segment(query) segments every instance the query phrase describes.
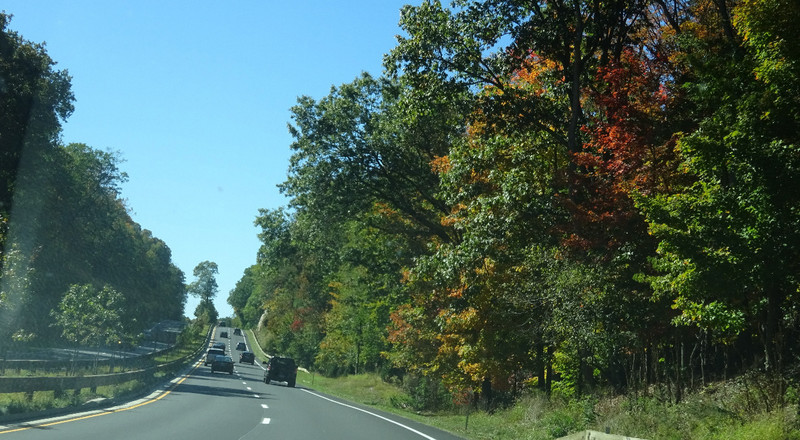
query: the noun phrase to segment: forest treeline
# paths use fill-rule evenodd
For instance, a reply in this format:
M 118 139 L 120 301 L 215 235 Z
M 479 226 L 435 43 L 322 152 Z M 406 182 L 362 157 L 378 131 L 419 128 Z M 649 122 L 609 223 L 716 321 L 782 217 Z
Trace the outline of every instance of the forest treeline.
M 292 109 L 292 157 L 282 191 L 290 200 L 288 207 L 262 210 L 256 220 L 262 243 L 256 263 L 247 270 L 227 299 L 244 325 L 260 328 L 267 349 L 296 357 L 301 364 L 328 374 L 380 371 L 440 383 L 455 392 L 536 388 L 568 394 L 583 393 L 602 387 L 623 391 L 659 383 L 678 401 L 685 389 L 754 369 L 786 378 L 797 367 L 800 282 L 800 47 L 800 3 L 790 0 L 558 0 L 537 2 L 456 0 L 450 7 L 433 0 L 401 9 L 402 35 L 386 58 L 381 76 L 362 75 L 317 100 L 303 95 Z
M 58 70 L 42 44 L 30 42 L 8 27 L 12 16 L 0 12 L 0 349 L 6 350 L 15 343 L 52 345 L 58 341 L 100 345 L 110 342 L 130 341 L 155 322 L 165 319 L 182 319 L 187 292 L 182 271 L 172 263 L 170 250 L 164 242 L 132 220 L 120 192 L 120 186 L 128 177 L 119 167 L 121 160 L 117 153 L 97 150 L 81 143 L 61 144 L 61 124 L 72 114 L 75 99 L 71 91 L 70 76 L 66 70 Z

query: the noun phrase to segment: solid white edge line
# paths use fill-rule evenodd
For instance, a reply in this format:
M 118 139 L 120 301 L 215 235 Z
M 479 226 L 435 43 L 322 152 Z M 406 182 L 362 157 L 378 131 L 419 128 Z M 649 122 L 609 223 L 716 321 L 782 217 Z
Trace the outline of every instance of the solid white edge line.
M 334 400 L 306 389 L 301 390 L 320 398 L 342 406 L 362 412 L 373 416 L 401 427 L 414 433 L 426 439 L 431 440 L 436 440 L 435 438 L 421 432 L 415 429 L 391 419 L 369 411 L 347 404 Z

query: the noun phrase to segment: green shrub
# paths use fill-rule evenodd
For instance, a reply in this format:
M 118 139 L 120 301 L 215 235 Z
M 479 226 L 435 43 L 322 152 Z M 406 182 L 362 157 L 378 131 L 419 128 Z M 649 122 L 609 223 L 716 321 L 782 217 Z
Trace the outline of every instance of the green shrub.
M 452 396 L 440 381 L 430 377 L 426 376 L 406 375 L 403 381 L 403 389 L 408 395 L 409 399 L 406 403 L 415 411 L 430 411 L 449 410 L 453 408 L 453 403 Z
M 784 396 L 785 403 L 791 405 L 796 405 L 800 404 L 800 393 L 794 386 L 789 385 L 786 389 Z
M 581 426 L 569 412 L 564 410 L 558 410 L 549 413 L 542 419 L 541 423 L 549 435 L 555 438 L 565 436 L 572 432 L 580 430 Z
M 800 439 L 800 431 L 798 431 L 796 426 L 792 426 L 780 413 L 771 413 L 773 414 L 763 415 L 752 420 L 741 423 L 721 424 L 712 425 L 710 424 L 703 424 L 693 436 L 699 440 L 751 440 L 755 439 L 762 440 L 795 440 Z
M 402 394 L 398 393 L 390 396 L 389 401 L 392 406 L 396 408 L 405 410 L 414 409 L 415 404 L 413 400 L 410 396 L 406 394 Z
M 565 405 L 560 407 L 552 406 L 549 412 L 545 413 L 541 419 L 540 424 L 546 431 L 550 435 L 554 437 L 561 437 L 576 431 L 587 429 L 595 422 L 596 416 L 594 409 L 595 403 L 592 399 L 583 399 L 579 400 L 570 400 Z

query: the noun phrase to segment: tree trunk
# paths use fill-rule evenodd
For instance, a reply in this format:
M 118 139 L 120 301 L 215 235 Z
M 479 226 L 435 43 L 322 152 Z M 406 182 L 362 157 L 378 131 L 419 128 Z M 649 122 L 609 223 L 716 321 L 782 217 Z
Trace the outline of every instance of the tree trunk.
M 683 372 L 685 367 L 684 360 L 684 344 L 682 340 L 675 346 L 679 352 L 677 357 L 676 355 L 675 365 L 676 365 L 676 385 L 675 404 L 680 403 L 682 399 L 683 383 Z
M 583 28 L 584 24 L 582 15 L 579 7 L 577 4 L 575 10 L 576 18 L 575 23 L 576 27 L 574 35 L 573 50 L 570 77 L 571 86 L 570 95 L 570 118 L 568 128 L 568 148 L 571 153 L 576 153 L 581 151 L 581 144 L 579 140 L 580 121 L 582 116 L 581 97 L 581 75 L 584 64 L 582 55 L 583 37 Z
M 767 306 L 765 319 L 762 325 L 762 341 L 765 359 L 764 365 L 766 373 L 778 373 L 782 372 L 782 342 L 781 338 L 782 300 L 779 289 L 771 287 L 767 293 Z
M 552 379 L 553 375 L 552 360 L 551 354 L 553 350 L 553 346 L 548 349 L 548 353 L 546 367 L 546 384 L 545 391 L 548 396 L 550 396 L 552 389 Z
M 720 23 L 722 27 L 727 38 L 734 47 L 738 46 L 736 38 L 736 32 L 734 29 L 729 9 L 727 4 L 727 0 L 714 0 L 714 4 L 715 4 L 718 10 L 720 17 Z
M 491 411 L 492 395 L 492 386 L 490 378 L 488 376 L 484 378 L 481 388 L 481 393 L 484 397 L 485 401 L 485 409 L 488 413 Z
M 544 356 L 544 343 L 537 343 L 535 347 L 536 353 L 536 372 L 538 379 L 537 386 L 540 391 L 546 391 L 545 361 Z

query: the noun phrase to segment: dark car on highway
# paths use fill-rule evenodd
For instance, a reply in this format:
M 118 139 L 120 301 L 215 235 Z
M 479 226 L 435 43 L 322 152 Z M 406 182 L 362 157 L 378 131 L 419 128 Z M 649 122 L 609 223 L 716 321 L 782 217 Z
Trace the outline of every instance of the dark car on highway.
M 288 387 L 295 387 L 297 372 L 297 366 L 295 362 L 292 358 L 278 357 L 276 356 L 265 362 L 267 366 L 264 375 L 264 383 L 268 384 L 272 381 L 280 381 L 287 382 Z
M 239 342 L 236 347 L 236 350 L 239 351 L 246 351 L 247 349 L 246 343 L 244 342 Z
M 242 332 L 240 328 L 235 328 L 234 331 L 234 335 L 238 335 L 241 336 L 242 334 Z
M 222 350 L 223 353 L 221 354 L 225 354 L 225 352 L 226 344 L 222 342 L 216 342 L 212 344 L 212 348 Z
M 208 365 L 212 363 L 216 356 L 225 355 L 224 351 L 217 348 L 212 348 L 208 350 L 204 361 L 204 365 Z
M 254 353 L 247 351 L 245 351 L 240 354 L 239 363 L 247 363 L 254 364 L 255 360 L 255 358 Z
M 226 371 L 230 374 L 233 374 L 234 367 L 234 363 L 232 359 L 228 356 L 217 355 L 211 364 L 211 371 L 212 375 L 215 371 Z

